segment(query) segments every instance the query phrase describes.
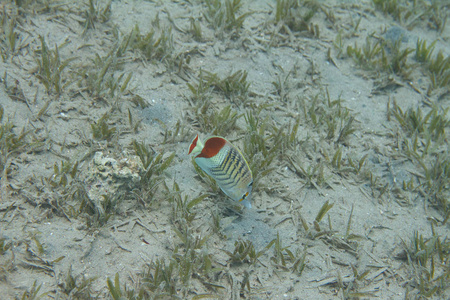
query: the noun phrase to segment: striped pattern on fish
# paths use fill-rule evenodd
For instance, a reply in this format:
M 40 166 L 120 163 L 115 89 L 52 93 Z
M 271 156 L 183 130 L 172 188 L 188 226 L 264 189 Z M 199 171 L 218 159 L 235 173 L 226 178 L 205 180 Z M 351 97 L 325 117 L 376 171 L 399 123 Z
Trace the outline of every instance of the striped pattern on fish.
M 241 202 L 246 208 L 251 208 L 251 196 L 253 180 L 251 171 L 247 162 L 239 150 L 224 138 L 215 136 L 210 138 L 203 144 L 197 135 L 191 144 L 189 149 L 189 153 L 195 155 L 195 161 L 202 170 L 214 179 L 225 194 L 234 200 Z

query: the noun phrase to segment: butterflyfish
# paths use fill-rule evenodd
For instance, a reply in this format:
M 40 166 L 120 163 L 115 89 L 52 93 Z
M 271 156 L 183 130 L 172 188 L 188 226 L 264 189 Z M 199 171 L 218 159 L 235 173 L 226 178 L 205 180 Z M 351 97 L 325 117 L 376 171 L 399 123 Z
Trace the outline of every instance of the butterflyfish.
M 253 180 L 252 173 L 247 162 L 239 150 L 228 141 L 221 137 L 215 136 L 208 138 L 203 144 L 197 135 L 193 140 L 189 147 L 189 154 L 195 155 L 195 163 L 207 174 L 213 178 L 224 193 L 233 200 L 241 203 L 247 208 L 251 208 L 251 196 Z

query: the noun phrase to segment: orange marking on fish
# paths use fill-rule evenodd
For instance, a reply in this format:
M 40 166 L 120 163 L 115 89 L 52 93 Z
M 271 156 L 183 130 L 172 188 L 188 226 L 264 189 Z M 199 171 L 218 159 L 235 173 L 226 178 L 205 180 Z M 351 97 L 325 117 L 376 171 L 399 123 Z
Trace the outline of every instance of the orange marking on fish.
M 238 201 L 241 202 L 244 200 L 245 200 L 245 199 L 249 194 L 249 192 L 246 192 L 244 196 Z
M 195 147 L 196 147 L 198 139 L 198 133 L 197 135 L 192 142 L 190 146 L 188 154 L 190 154 Z
M 222 138 L 218 137 L 213 137 L 209 139 L 205 143 L 204 147 L 199 155 L 197 155 L 198 158 L 202 157 L 205 158 L 210 158 L 215 156 L 223 147 L 226 143 L 226 140 Z M 195 138 L 194 142 L 196 143 L 197 141 Z M 192 149 L 192 144 L 191 147 Z

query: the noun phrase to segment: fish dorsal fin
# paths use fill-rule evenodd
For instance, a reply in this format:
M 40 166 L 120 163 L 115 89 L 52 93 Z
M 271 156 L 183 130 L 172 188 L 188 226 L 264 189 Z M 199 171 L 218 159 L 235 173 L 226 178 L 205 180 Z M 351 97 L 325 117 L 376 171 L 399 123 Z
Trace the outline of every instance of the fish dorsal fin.
M 224 138 L 218 137 L 211 137 L 206 141 L 204 146 L 201 152 L 197 157 L 210 158 L 214 157 L 225 145 L 227 142 Z

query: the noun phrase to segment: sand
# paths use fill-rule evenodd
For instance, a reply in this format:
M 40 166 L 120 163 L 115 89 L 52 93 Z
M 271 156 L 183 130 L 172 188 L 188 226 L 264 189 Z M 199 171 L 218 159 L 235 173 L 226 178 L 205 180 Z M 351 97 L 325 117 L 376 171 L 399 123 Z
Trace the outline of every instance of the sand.
M 430 298 L 446 299 L 450 298 L 448 255 L 449 226 L 442 205 L 436 202 L 420 160 L 430 169 L 436 161 L 448 163 L 448 123 L 444 123 L 444 134 L 432 140 L 427 152 L 425 132 L 418 134 L 418 160 L 405 147 L 414 141 L 414 133 L 399 121 L 394 113 L 421 110 L 424 116 L 434 108 L 448 121 L 449 83 L 429 90 L 431 81 L 425 64 L 415 60 L 415 52 L 409 53 L 403 70 L 384 69 L 377 63 L 361 64 L 347 53 L 347 46 L 363 47 L 369 36 L 373 46 L 378 39 L 416 50 L 417 39 L 426 39 L 428 47 L 435 40 L 433 58 L 440 52 L 448 59 L 450 30 L 448 24 L 437 30 L 429 15 L 396 18 L 377 9 L 371 1 L 319 1 L 315 14 L 298 29 L 276 20 L 276 1 L 243 1 L 235 16 L 243 16 L 243 24 L 219 23 L 204 1 L 93 1 L 92 12 L 87 1 L 42 1 L 18 4 L 7 1 L 0 4 L 3 21 L 0 102 L 4 111 L 1 128 L 18 139 L 15 149 L 2 144 L 1 163 L 0 237 L 3 243 L 0 255 L 0 299 L 39 299 L 107 299 L 115 297 L 106 281 L 119 275 L 121 293 L 142 290 L 146 297 L 190 299 L 210 298 L 229 299 L 330 299 L 338 298 L 419 299 L 436 287 Z M 273 157 L 256 175 L 250 211 L 231 201 L 209 179 L 198 175 L 186 150 L 197 133 L 204 139 L 211 135 L 223 135 L 238 147 L 253 167 Z M 246 87 L 227 93 L 223 86 L 211 84 L 201 96 L 194 95 L 189 85 L 195 88 L 208 71 L 222 80 L 233 74 L 245 74 Z M 173 159 L 167 169 L 159 172 L 157 163 L 149 169 L 155 174 L 146 182 L 144 167 L 133 146 L 134 140 L 165 161 Z M 123 46 L 136 25 L 142 38 L 154 31 L 155 40 L 165 33 L 169 38 L 147 50 Z M 43 37 L 50 57 L 58 56 L 65 67 L 46 72 L 42 66 Z M 167 273 L 172 265 L 172 279 L 152 286 L 151 280 L 158 262 Z M 265 138 L 264 151 L 246 152 L 251 134 Z M 246 120 L 252 114 L 265 129 L 251 133 Z M 449 199 L 448 173 L 439 177 L 444 183 L 438 199 Z M 214 125 L 218 112 L 228 107 L 235 116 Z M 259 257 L 252 259 L 248 253 L 239 258 L 239 246 L 251 245 Z M 414 251 L 414 235 L 423 237 L 425 244 Z M 7 39 L 10 26 L 17 35 L 13 48 Z M 321 219 L 316 216 L 325 203 L 331 206 Z M 441 2 L 440 17 L 447 18 L 449 8 Z M 430 252 L 423 262 L 419 258 L 425 245 Z M 438 256 L 437 240 L 443 245 L 445 257 Z M 198 203 L 185 204 L 199 196 L 205 197 Z M 193 28 L 193 24 L 201 28 L 201 38 Z M 390 56 L 392 48 L 381 45 Z M 310 8 L 301 8 L 303 17 Z M 286 138 L 296 125 L 292 138 Z

